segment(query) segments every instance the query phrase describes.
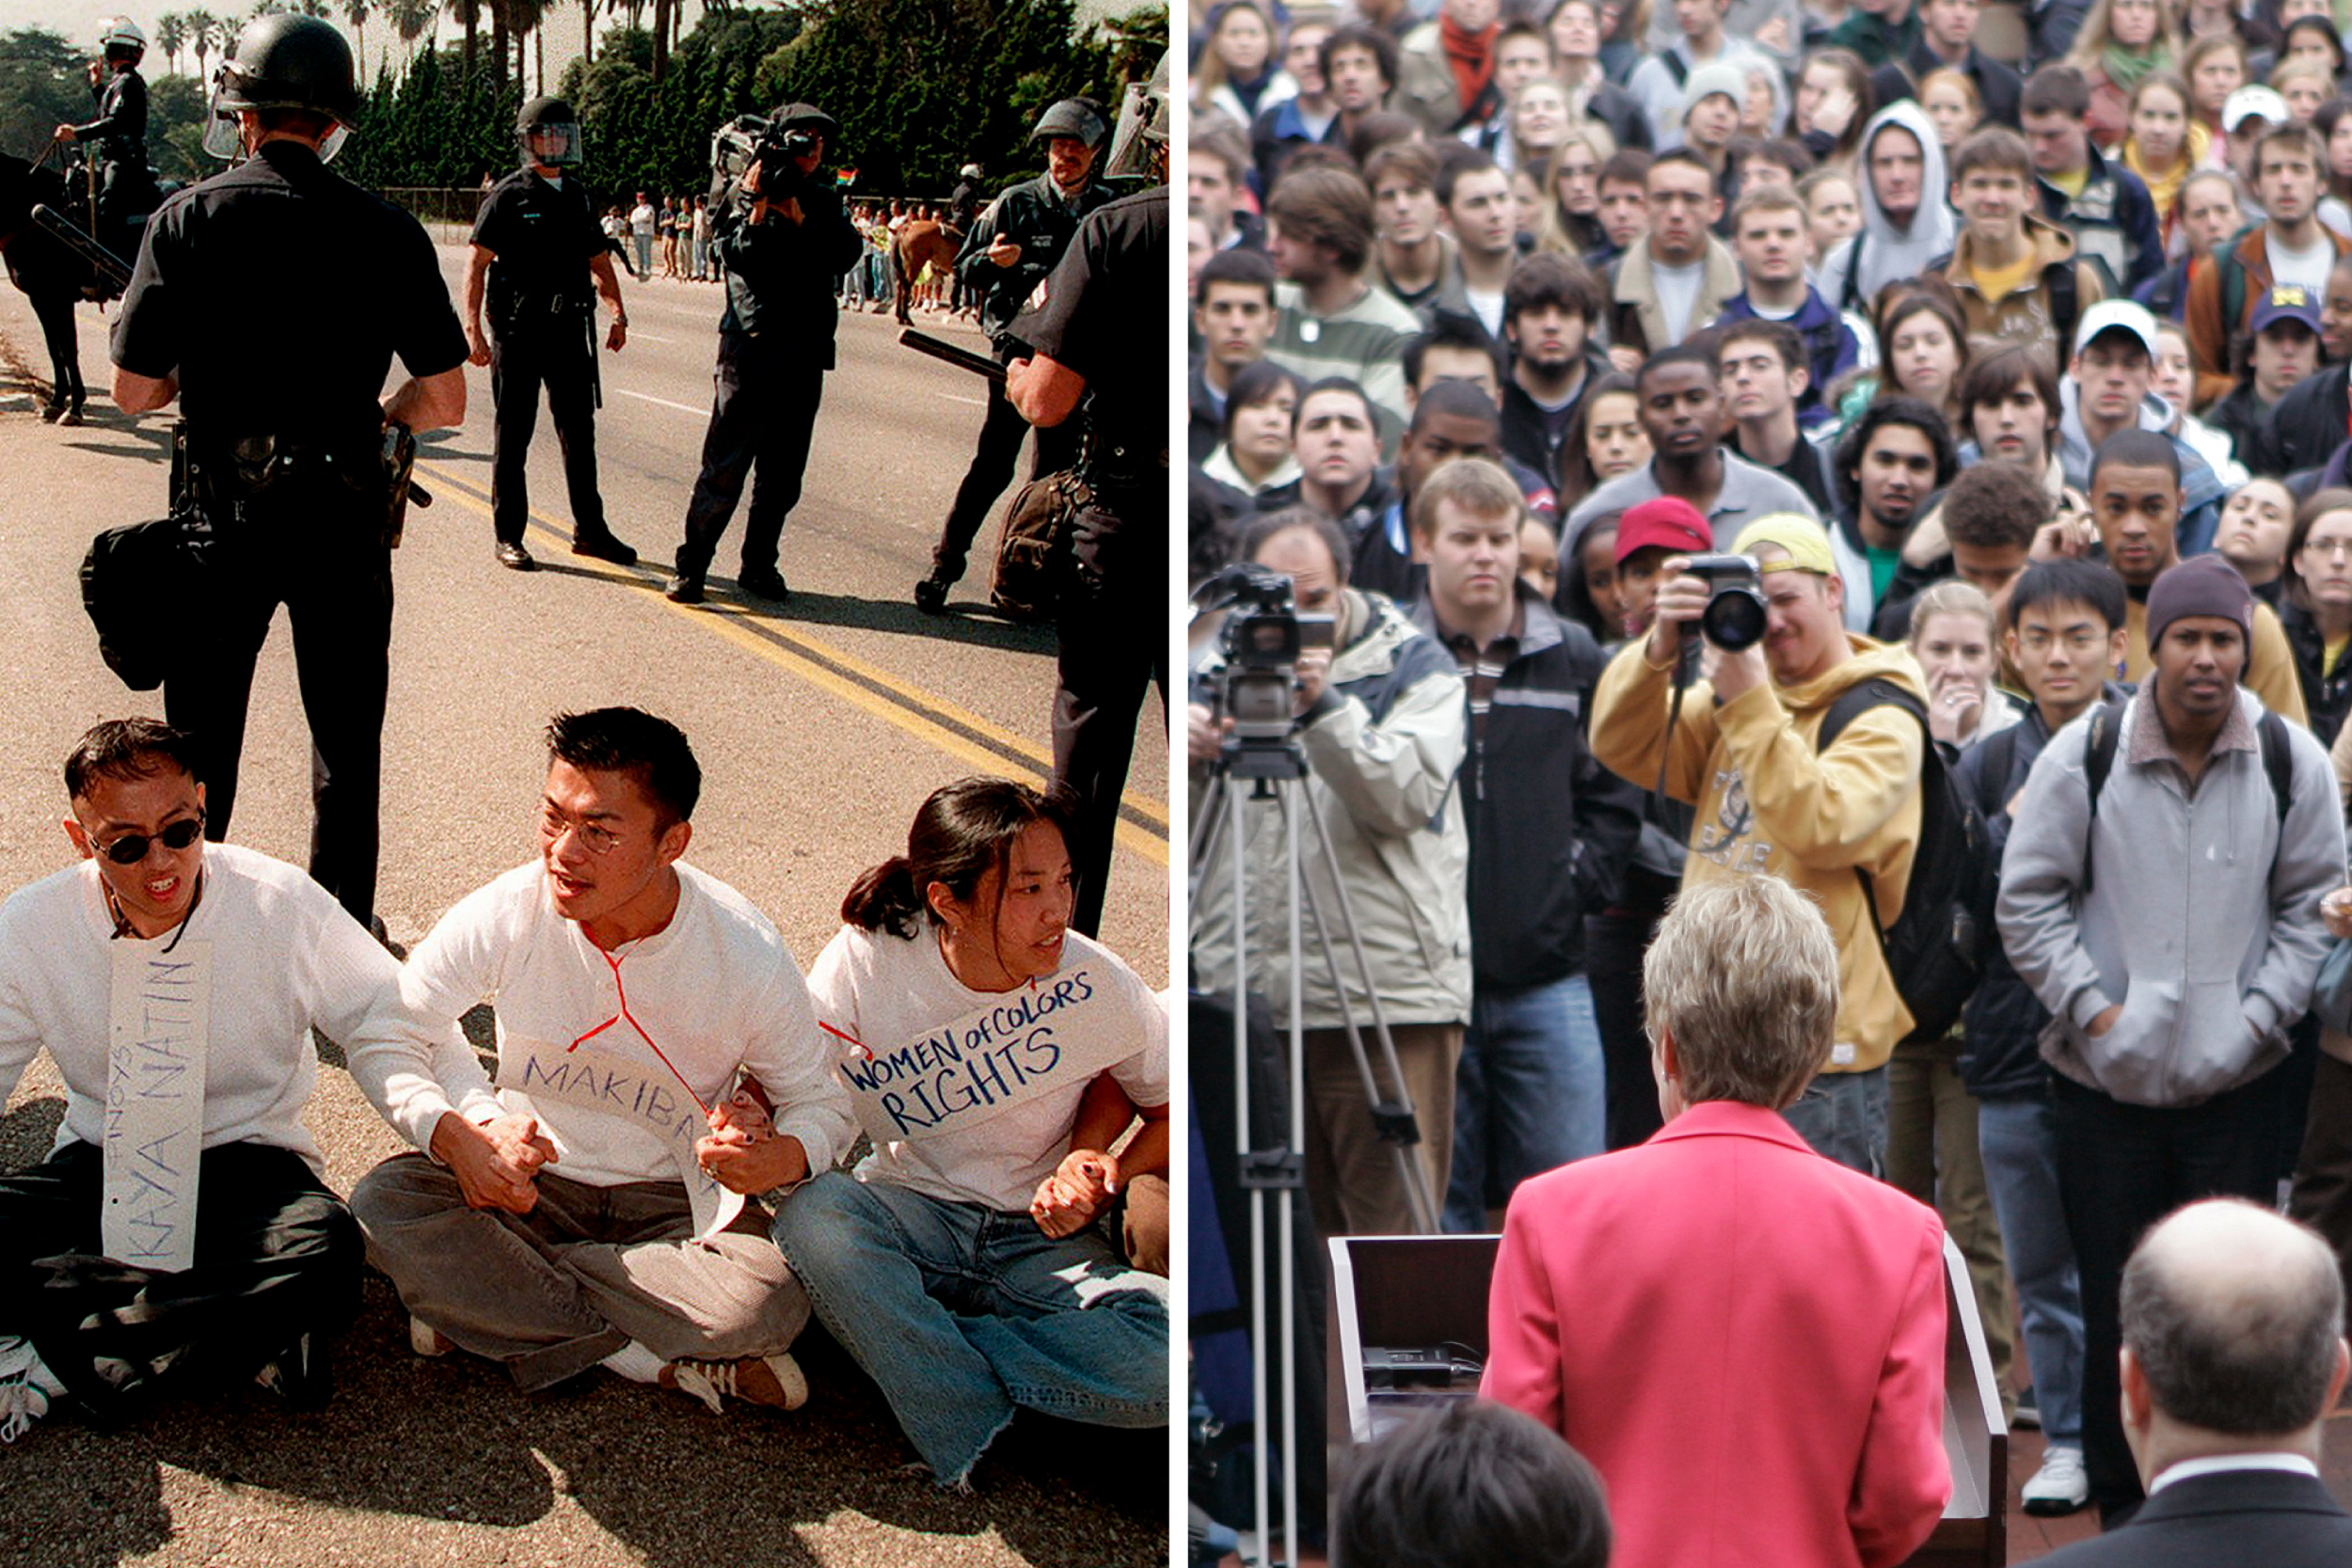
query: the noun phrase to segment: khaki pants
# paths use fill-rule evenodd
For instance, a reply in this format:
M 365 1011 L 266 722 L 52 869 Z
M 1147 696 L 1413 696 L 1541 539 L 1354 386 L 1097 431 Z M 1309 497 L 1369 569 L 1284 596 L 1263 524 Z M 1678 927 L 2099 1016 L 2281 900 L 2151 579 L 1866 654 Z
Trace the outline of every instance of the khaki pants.
M 1890 1112 L 1886 1178 L 1890 1184 L 1934 1207 L 1966 1261 L 1994 1372 L 2007 1412 L 2013 1410 L 2014 1393 L 2010 1374 L 2015 1342 L 2013 1295 L 1997 1220 L 1986 1184 L 1979 1139 L 1977 1101 L 1963 1087 L 1957 1068 L 1962 1043 L 1956 1035 L 1940 1041 L 1899 1046 L 1888 1063 Z
M 1391 1145 L 1379 1140 L 1343 1029 L 1309 1029 L 1303 1034 L 1308 1107 L 1305 1153 L 1308 1198 L 1318 1230 L 1325 1237 L 1348 1234 L 1412 1234 L 1420 1230 Z M 1399 1068 L 1415 1111 L 1422 1141 L 1411 1148 L 1425 1177 L 1433 1215 L 1444 1198 L 1450 1173 L 1456 1066 L 1461 1053 L 1464 1024 L 1391 1024 Z M 1359 1031 L 1386 1101 L 1398 1092 L 1381 1059 L 1376 1035 L 1368 1027 Z
M 543 1170 L 536 1178 L 538 1202 L 526 1215 L 468 1208 L 455 1175 L 421 1153 L 389 1159 L 360 1180 L 351 1205 L 367 1235 L 370 1260 L 391 1277 L 408 1311 L 474 1354 L 503 1362 L 526 1391 L 547 1387 L 590 1369 L 634 1339 L 664 1361 L 733 1359 L 778 1353 L 789 1346 L 810 1317 L 808 1297 L 767 1236 L 767 1214 L 749 1205 L 732 1227 L 706 1241 L 693 1241 L 691 1206 L 682 1182 L 644 1182 L 594 1187 Z

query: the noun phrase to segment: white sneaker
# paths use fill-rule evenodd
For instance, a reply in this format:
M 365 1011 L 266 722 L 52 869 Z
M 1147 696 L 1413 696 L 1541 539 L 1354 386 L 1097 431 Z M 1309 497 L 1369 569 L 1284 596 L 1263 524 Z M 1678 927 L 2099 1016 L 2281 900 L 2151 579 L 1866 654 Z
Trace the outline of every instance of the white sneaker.
M 2047 1449 L 2041 1466 L 2021 1491 L 2025 1513 L 2038 1516 L 2068 1515 L 2087 1506 L 2090 1487 L 2080 1449 L 2054 1446 Z
M 62 1382 L 41 1362 L 31 1342 L 18 1336 L 0 1337 L 0 1443 L 11 1443 L 49 1412 L 51 1397 L 64 1393 Z
M 721 1413 L 723 1395 L 787 1411 L 798 1408 L 807 1401 L 809 1386 L 791 1354 L 778 1354 L 727 1361 L 676 1361 L 668 1368 L 675 1386 L 703 1401 L 713 1414 Z M 746 1386 L 745 1374 L 755 1366 L 764 1368 L 768 1375 L 756 1387 Z M 771 1390 L 764 1385 L 771 1378 L 776 1387 Z

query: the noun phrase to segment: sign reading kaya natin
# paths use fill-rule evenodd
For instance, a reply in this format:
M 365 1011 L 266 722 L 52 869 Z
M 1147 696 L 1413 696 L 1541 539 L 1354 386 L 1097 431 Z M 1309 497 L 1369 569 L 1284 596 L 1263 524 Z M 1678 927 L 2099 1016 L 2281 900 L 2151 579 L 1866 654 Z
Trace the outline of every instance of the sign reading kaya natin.
M 164 1272 L 183 1272 L 194 1263 L 199 1178 L 202 1146 L 212 963 L 209 941 L 177 941 L 167 953 L 150 942 L 124 941 L 115 945 L 110 1003 L 108 1070 L 103 1148 L 102 1243 L 106 1256 L 123 1263 Z
M 836 1063 L 861 1125 L 877 1143 L 930 1139 L 973 1127 L 1058 1089 L 1081 1086 L 1135 1051 L 1136 1032 L 1120 1014 L 1133 1006 L 1128 990 L 1098 977 L 1094 966 L 1081 964 L 1026 986 L 895 1049 L 882 1043 L 850 1049 Z
M 551 1101 L 625 1119 L 667 1145 L 689 1194 L 697 1239 L 706 1239 L 732 1223 L 742 1212 L 744 1196 L 723 1186 L 703 1170 L 694 1153 L 697 1143 L 710 1132 L 706 1114 L 683 1083 L 660 1062 L 643 1062 L 588 1049 L 566 1050 L 549 1043 L 510 1037 L 501 1043 L 497 1086 L 528 1096 L 533 1102 Z

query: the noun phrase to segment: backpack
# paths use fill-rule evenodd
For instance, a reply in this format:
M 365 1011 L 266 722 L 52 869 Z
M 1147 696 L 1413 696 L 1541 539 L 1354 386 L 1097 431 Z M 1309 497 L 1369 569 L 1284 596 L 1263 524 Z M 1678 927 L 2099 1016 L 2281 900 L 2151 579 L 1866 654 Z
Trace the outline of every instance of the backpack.
M 2084 756 L 2090 821 L 2086 822 L 2080 895 L 2085 897 L 2092 891 L 2091 830 L 2095 823 L 2100 797 L 2113 766 L 2120 740 L 2122 703 L 2103 702 L 2092 713 Z M 2257 728 L 2263 765 L 2271 788 L 2281 832 L 2292 802 L 2292 770 L 2291 743 L 2284 719 L 2265 708 Z
M 1953 784 L 1946 753 L 1932 736 L 1923 701 L 1887 679 L 1869 679 L 1849 689 L 1829 706 L 1816 742 L 1817 754 L 1826 752 L 1845 727 L 1866 711 L 1884 705 L 1899 706 L 1919 724 L 1926 743 L 1922 758 L 1920 827 L 1901 913 L 1891 927 L 1881 923 L 1872 877 L 1858 865 L 1855 870 L 1884 962 L 1915 1026 L 1903 1042 L 1939 1039 L 1957 1022 L 1980 972 L 1979 920 L 1972 903 L 1989 839 L 1982 820 Z
M 1050 623 L 1056 611 L 1068 541 L 1074 517 L 1090 500 L 1090 492 L 1073 471 L 1060 471 L 1025 483 L 1005 509 L 991 589 L 992 606 L 1011 620 L 1032 623 Z

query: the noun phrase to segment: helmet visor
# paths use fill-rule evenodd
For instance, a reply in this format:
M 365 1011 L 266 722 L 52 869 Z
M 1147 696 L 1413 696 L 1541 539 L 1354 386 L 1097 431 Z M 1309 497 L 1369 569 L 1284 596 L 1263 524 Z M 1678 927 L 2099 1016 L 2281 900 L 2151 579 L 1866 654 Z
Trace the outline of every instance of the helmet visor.
M 524 156 L 534 165 L 562 167 L 578 166 L 582 159 L 582 136 L 579 123 L 567 121 L 547 121 L 521 128 L 517 133 L 517 139 Z
M 244 151 L 241 127 L 237 113 L 224 106 L 223 100 L 226 85 L 226 67 L 216 70 L 207 105 L 201 148 L 208 156 L 224 161 L 232 161 L 239 158 Z
M 1148 175 L 1152 169 L 1152 153 L 1167 140 L 1168 130 L 1163 120 L 1168 101 L 1142 83 L 1130 83 L 1126 87 L 1117 125 L 1104 166 L 1104 175 L 1114 178 Z

